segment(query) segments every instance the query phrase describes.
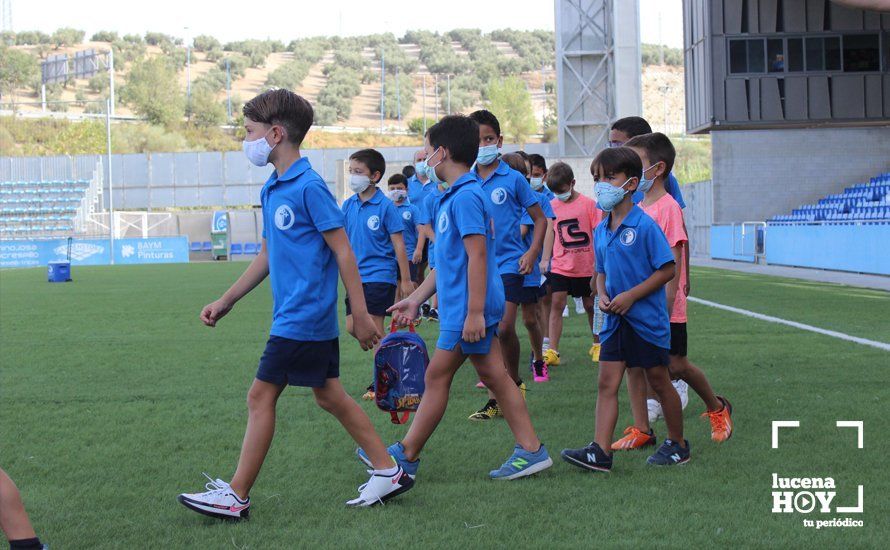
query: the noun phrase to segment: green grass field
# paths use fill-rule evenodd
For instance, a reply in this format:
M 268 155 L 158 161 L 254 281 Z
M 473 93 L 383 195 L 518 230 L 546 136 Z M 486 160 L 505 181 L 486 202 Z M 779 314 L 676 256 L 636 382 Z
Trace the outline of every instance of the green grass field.
M 559 460 L 540 476 L 515 482 L 491 482 L 486 475 L 510 453 L 513 443 L 505 422 L 471 423 L 465 417 L 485 401 L 469 365 L 457 375 L 446 417 L 426 448 L 416 488 L 382 508 L 352 511 L 342 505 L 368 477 L 353 456 L 353 443 L 332 419 L 315 406 L 308 390 L 289 388 L 280 401 L 276 438 L 254 491 L 251 521 L 231 525 L 196 515 L 175 502 L 175 494 L 203 488 L 202 470 L 227 480 L 234 470 L 246 420 L 245 396 L 268 332 L 271 300 L 267 286 L 260 287 L 213 330 L 200 325 L 198 311 L 226 288 L 246 264 L 196 264 L 175 266 L 75 268 L 73 284 L 49 285 L 42 269 L 0 272 L 0 464 L 18 483 L 39 535 L 55 548 L 197 548 L 398 547 L 528 548 L 776 546 L 885 547 L 888 536 L 888 443 L 881 431 L 890 410 L 890 353 L 690 303 L 690 358 L 705 370 L 717 391 L 734 402 L 736 433 L 726 445 L 711 443 L 702 404 L 692 393 L 684 417 L 693 460 L 683 468 L 647 468 L 644 451 L 618 455 L 611 475 L 580 472 Z M 695 296 L 880 341 L 890 342 L 890 293 L 696 268 L 691 279 Z M 554 370 L 550 384 L 530 384 L 528 400 L 535 427 L 555 457 L 564 446 L 580 446 L 591 440 L 597 371 L 584 358 L 590 340 L 581 317 L 573 315 L 567 324 L 562 354 L 569 361 Z M 838 487 L 834 505 L 855 506 L 857 484 L 864 485 L 864 514 L 772 514 L 771 475 L 794 477 L 833 477 Z M 370 378 L 371 359 L 346 335 L 341 339 L 343 383 L 357 397 Z M 371 404 L 363 403 L 387 444 L 405 432 Z M 852 517 L 866 522 L 862 528 L 805 529 L 802 520 Z M 771 450 L 771 420 L 796 420 L 802 428 L 783 431 L 780 449 Z M 864 420 L 865 449 L 856 449 L 855 431 L 835 428 L 835 420 Z M 437 327 L 423 324 L 421 332 L 432 345 Z M 624 395 L 619 430 L 631 419 Z M 661 439 L 665 431 L 661 421 L 654 426 Z

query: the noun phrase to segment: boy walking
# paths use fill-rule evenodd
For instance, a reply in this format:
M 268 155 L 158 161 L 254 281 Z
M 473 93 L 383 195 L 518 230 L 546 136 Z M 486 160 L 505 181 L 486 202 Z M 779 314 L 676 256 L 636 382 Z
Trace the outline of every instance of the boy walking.
M 372 471 L 368 484 L 363 485 L 357 498 L 346 502 L 351 506 L 371 506 L 408 490 L 414 482 L 390 457 L 364 410 L 347 395 L 339 380 L 339 349 L 336 299 L 338 270 L 353 304 L 353 334 L 365 351 L 374 347 L 382 334 L 367 311 L 356 262 L 345 232 L 343 215 L 321 177 L 300 154 L 300 146 L 313 121 L 313 108 L 304 98 L 284 89 L 266 91 L 248 102 L 243 109 L 247 134 L 243 148 L 250 162 L 261 167 L 271 162 L 275 168 L 261 192 L 264 225 L 261 251 L 231 288 L 218 300 L 204 307 L 199 318 L 211 328 L 242 298 L 269 276 L 273 295 L 273 320 L 269 338 L 247 398 L 249 416 L 237 468 L 230 482 L 211 478 L 205 493 L 179 494 L 178 501 L 197 513 L 225 519 L 247 518 L 251 507 L 250 493 L 272 441 L 277 400 L 287 385 L 311 387 L 317 404 L 336 418 L 357 443 L 367 449 Z M 314 299 L 305 299 L 310 291 Z
M 409 202 L 407 180 L 403 174 L 395 174 L 388 179 L 387 197 L 394 203 L 403 222 L 403 239 L 409 264 L 410 276 L 412 283 L 419 284 L 418 273 L 418 266 L 419 260 L 415 254 L 419 235 L 421 231 L 419 208 L 413 204 Z
M 668 368 L 669 361 L 670 329 L 664 286 L 675 275 L 675 261 L 663 233 L 654 221 L 631 201 L 642 174 L 642 163 L 634 151 L 625 147 L 603 150 L 594 160 L 590 170 L 594 176 L 597 203 L 608 215 L 595 230 L 597 286 L 600 307 L 607 315 L 600 335 L 602 340 L 597 398 L 594 442 L 583 448 L 562 450 L 562 458 L 575 466 L 596 471 L 610 471 L 612 466 L 611 446 L 618 413 L 617 394 L 625 369 L 639 369 L 661 400 L 669 437 L 647 461 L 651 465 L 671 465 L 686 463 L 690 458 L 689 445 L 683 437 L 683 419 L 679 397 L 671 384 Z
M 436 268 L 412 295 L 391 307 L 396 323 L 407 324 L 416 319 L 420 305 L 436 291 L 440 293 L 440 332 L 435 352 L 426 372 L 424 396 L 406 436 L 389 448 L 389 452 L 409 475 L 416 475 L 421 451 L 444 415 L 453 378 L 459 367 L 469 358 L 483 383 L 493 392 L 516 439 L 516 444 L 512 454 L 501 467 L 490 472 L 490 478 L 510 480 L 530 475 L 550 467 L 552 460 L 536 435 L 520 392 L 505 370 L 497 334 L 504 307 L 504 292 L 493 251 L 492 218 L 477 174 L 469 169 L 478 155 L 478 124 L 468 117 L 456 115 L 445 117 L 429 129 L 427 156 L 429 177 L 445 190 L 434 206 L 435 250 Z M 369 463 L 367 454 L 360 448 L 357 455 L 365 464 Z

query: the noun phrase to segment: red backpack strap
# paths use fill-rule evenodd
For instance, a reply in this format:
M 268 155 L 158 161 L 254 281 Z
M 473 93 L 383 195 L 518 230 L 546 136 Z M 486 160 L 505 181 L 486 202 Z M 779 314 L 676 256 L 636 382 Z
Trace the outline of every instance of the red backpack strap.
M 390 412 L 392 424 L 405 424 L 408 420 L 410 415 L 409 411 L 403 412 L 401 418 L 397 412 L 392 411 Z
M 396 322 L 397 321 L 393 320 L 390 325 L 390 333 L 394 333 L 398 331 L 399 327 Z M 414 325 L 415 324 L 411 323 L 407 325 L 409 332 L 414 333 L 416 332 L 415 329 Z

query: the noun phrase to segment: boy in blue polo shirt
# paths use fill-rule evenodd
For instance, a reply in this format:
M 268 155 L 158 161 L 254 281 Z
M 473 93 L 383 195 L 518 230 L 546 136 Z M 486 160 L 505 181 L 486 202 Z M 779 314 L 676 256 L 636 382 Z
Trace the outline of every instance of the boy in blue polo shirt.
M 419 209 L 408 200 L 408 186 L 406 177 L 401 174 L 395 174 L 389 178 L 387 183 L 388 189 L 386 195 L 395 205 L 399 214 L 403 221 L 403 238 L 408 259 L 412 284 L 419 284 L 418 275 L 418 259 L 415 254 L 418 241 L 418 236 L 421 230 Z
M 494 251 L 505 294 L 505 305 L 504 314 L 498 329 L 498 334 L 508 372 L 524 395 L 525 385 L 519 375 L 520 344 L 515 329 L 518 304 L 537 302 L 537 297 L 525 290 L 525 276 L 531 273 L 541 253 L 546 229 L 546 220 L 537 197 L 533 192 L 524 176 L 511 168 L 498 158 L 503 141 L 498 119 L 488 110 L 478 110 L 468 116 L 479 124 L 480 144 L 475 170 L 482 184 L 482 189 L 494 223 L 496 238 Z M 469 416 L 470 420 L 489 420 L 501 415 L 497 401 L 490 391 L 489 398 L 482 408 Z M 534 225 L 530 246 L 523 245 L 521 233 L 521 217 L 527 211 Z
M 494 245 L 492 221 L 478 175 L 469 169 L 478 154 L 478 124 L 467 116 L 455 115 L 445 117 L 429 129 L 427 156 L 429 178 L 444 188 L 444 193 L 435 204 L 434 215 L 436 268 L 414 293 L 391 308 L 395 321 L 401 324 L 412 323 L 417 317 L 420 305 L 435 292 L 441 293 L 440 316 L 441 329 L 434 355 L 425 374 L 425 393 L 405 439 L 390 446 L 389 452 L 409 475 L 416 475 L 420 452 L 444 415 L 453 378 L 459 367 L 469 358 L 480 378 L 494 393 L 517 442 L 512 455 L 499 469 L 490 471 L 490 478 L 510 480 L 530 475 L 550 467 L 553 463 L 544 446 L 537 438 L 524 401 L 519 390 L 505 371 L 499 343 L 495 337 L 504 307 L 504 293 L 495 258 L 491 252 Z M 367 455 L 359 448 L 358 457 L 368 465 Z
M 683 419 L 679 396 L 671 384 L 669 369 L 670 328 L 664 287 L 675 275 L 674 257 L 663 232 L 654 220 L 633 204 L 632 197 L 642 175 L 642 162 L 634 151 L 625 146 L 602 151 L 591 164 L 598 207 L 610 214 L 597 226 L 594 234 L 596 265 L 596 285 L 600 308 L 607 314 L 600 334 L 601 346 L 594 441 L 581 449 L 564 449 L 560 455 L 570 464 L 596 471 L 610 471 L 612 466 L 611 446 L 618 415 L 617 394 L 626 368 L 642 368 L 647 380 L 661 401 L 669 436 L 647 462 L 653 465 L 671 465 L 686 463 L 690 458 L 689 444 L 683 437 Z
M 263 241 L 260 253 L 221 298 L 203 308 L 200 318 L 205 325 L 212 327 L 233 308 L 236 303 L 269 276 L 273 298 L 273 316 L 271 334 L 247 398 L 249 417 L 237 469 L 230 483 L 211 477 L 205 493 L 179 494 L 178 502 L 199 513 L 219 518 L 239 519 L 248 517 L 251 503 L 249 496 L 274 436 L 276 402 L 287 385 L 311 387 L 317 404 L 334 416 L 359 445 L 366 446 L 373 472 L 368 483 L 360 487 L 360 496 L 346 503 L 351 506 L 370 506 L 408 490 L 414 482 L 390 457 L 365 412 L 346 393 L 339 379 L 339 355 L 337 309 L 337 275 L 339 271 L 348 294 L 352 297 L 354 320 L 352 332 L 364 350 L 372 349 L 382 335 L 367 311 L 356 262 L 344 229 L 344 219 L 324 181 L 300 153 L 301 144 L 313 121 L 313 109 L 306 99 L 282 88 L 261 93 L 243 106 L 246 134 L 243 149 L 250 163 L 261 167 L 271 162 L 275 168 L 262 190 Z

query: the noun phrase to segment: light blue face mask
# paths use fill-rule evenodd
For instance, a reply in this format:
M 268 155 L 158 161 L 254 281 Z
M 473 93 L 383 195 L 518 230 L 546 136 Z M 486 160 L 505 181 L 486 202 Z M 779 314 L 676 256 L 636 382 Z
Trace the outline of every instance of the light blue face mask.
M 426 160 L 422 160 L 415 163 L 414 165 L 416 173 L 421 176 L 425 178 L 429 177 L 427 173 L 427 164 Z
M 650 190 L 654 183 L 655 178 L 649 179 L 645 177 L 646 172 L 650 170 L 655 167 L 659 163 L 655 163 L 648 168 L 643 170 L 641 179 L 639 183 L 638 190 L 645 194 Z
M 492 164 L 497 158 L 500 151 L 496 144 L 489 145 L 480 147 L 476 161 L 478 165 L 486 166 Z
M 443 180 L 436 174 L 435 169 L 444 159 L 444 154 L 443 159 L 434 165 L 426 164 L 426 173 L 429 179 L 434 183 L 447 189 L 448 183 Z M 438 152 L 438 148 L 432 155 L 429 155 L 428 159 L 433 156 Z
M 606 182 L 595 182 L 595 193 L 598 207 L 605 212 L 610 212 L 618 204 L 622 201 L 627 192 L 624 188 L 632 178 L 628 178 L 620 187 L 616 187 Z
M 563 202 L 567 201 L 571 198 L 573 189 L 570 189 L 564 193 L 554 194 L 555 198 Z
M 536 191 L 540 191 L 544 185 L 543 181 L 543 177 L 531 177 L 529 181 L 532 188 Z

